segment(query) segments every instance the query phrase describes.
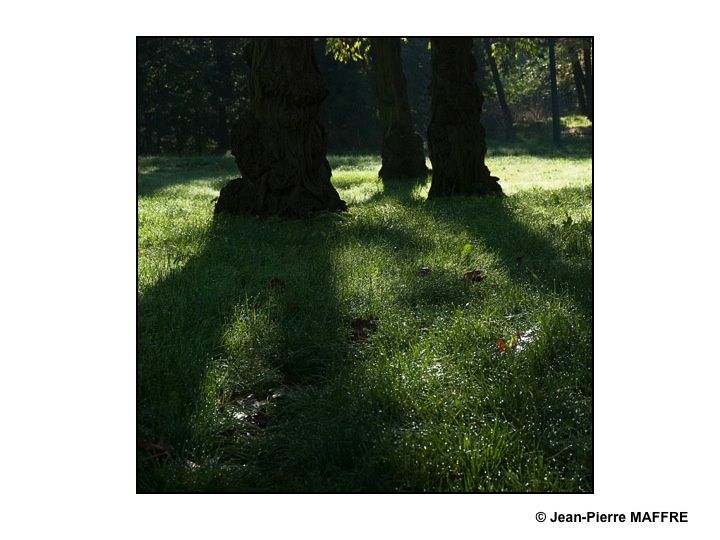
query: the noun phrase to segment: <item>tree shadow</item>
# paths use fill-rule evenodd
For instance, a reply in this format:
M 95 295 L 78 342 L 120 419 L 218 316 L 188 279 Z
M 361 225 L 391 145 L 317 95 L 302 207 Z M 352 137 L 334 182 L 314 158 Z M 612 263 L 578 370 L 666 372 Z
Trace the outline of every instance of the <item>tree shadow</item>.
M 456 274 L 439 270 L 421 279 L 396 269 L 419 258 L 429 247 L 413 231 L 399 226 L 385 227 L 371 221 L 355 220 L 348 223 L 338 215 L 321 215 L 306 221 L 287 221 L 219 216 L 206 231 L 201 252 L 143 293 L 138 302 L 138 440 L 168 449 L 168 459 L 159 460 L 141 448 L 138 453 L 138 491 L 393 491 L 397 474 L 392 465 L 392 435 L 398 417 L 378 414 L 378 409 L 403 408 L 402 403 L 389 404 L 387 396 L 369 395 L 358 381 L 357 367 L 365 361 L 375 330 L 357 333 L 353 328 L 355 322 L 376 319 L 381 326 L 385 323 L 379 304 L 389 302 L 397 309 L 460 304 L 468 293 Z M 397 272 L 395 296 L 365 305 L 367 290 L 345 291 L 337 270 L 337 254 L 356 245 L 365 253 L 376 252 L 387 262 L 386 271 Z M 406 183 L 387 188 L 388 197 L 407 197 L 413 187 Z M 247 410 L 260 403 L 261 411 Z
M 317 247 L 323 238 L 331 236 L 337 223 L 331 218 L 319 218 L 306 222 L 285 222 L 218 215 L 205 234 L 201 253 L 144 292 L 138 302 L 138 439 L 173 448 L 170 454 L 179 458 L 167 464 L 154 463 L 141 451 L 138 457 L 138 489 L 147 490 L 177 489 L 168 478 L 168 469 L 178 468 L 178 462 L 202 463 L 213 456 L 222 455 L 220 448 L 238 446 L 238 429 L 251 428 L 238 420 L 243 399 L 254 393 L 260 401 L 275 386 L 317 383 L 344 353 L 330 260 Z M 205 479 L 205 489 L 222 489 L 223 481 L 218 484 Z
M 426 180 L 414 183 L 402 182 L 385 182 L 384 188 L 359 204 L 368 205 L 391 201 L 418 209 L 428 216 L 428 225 L 443 224 L 455 230 L 465 230 L 474 238 L 499 255 L 503 266 L 514 281 L 555 294 L 567 293 L 577 305 L 587 313 L 592 313 L 592 274 L 591 270 L 592 252 L 586 252 L 582 246 L 564 251 L 554 242 L 548 240 L 547 231 L 532 230 L 521 216 L 523 210 L 515 203 L 516 197 L 454 197 L 425 200 L 417 191 L 426 185 Z M 558 224 L 553 231 L 569 245 L 576 236 L 585 236 L 592 231 L 592 221 L 587 222 Z M 591 188 L 570 187 L 552 190 L 537 190 L 534 195 L 550 198 L 549 204 L 555 204 L 564 199 L 564 193 L 576 193 Z
M 394 491 L 403 483 L 395 458 L 394 438 L 404 413 L 402 398 L 380 380 L 377 389 L 368 389 L 362 380 L 362 369 L 375 342 L 374 331 L 354 333 L 353 322 L 377 319 L 382 334 L 383 315 L 378 302 L 365 304 L 364 291 L 348 291 L 338 269 L 338 254 L 355 245 L 365 253 L 377 253 L 387 261 L 386 272 L 418 262 L 432 248 L 414 228 L 328 214 L 305 221 L 262 220 L 219 215 L 206 232 L 200 253 L 144 292 L 138 301 L 138 439 L 167 449 L 165 457 L 138 450 L 138 491 L 259 491 L 263 492 Z M 421 207 L 430 219 L 465 229 L 499 253 L 512 278 L 529 286 L 565 290 L 584 310 L 592 311 L 591 284 L 582 270 L 563 260 L 556 247 L 539 233 L 525 227 L 507 200 L 463 198 L 424 202 L 417 195 L 418 183 L 384 182 L 384 190 L 365 203 L 386 200 Z M 394 274 L 394 292 L 381 300 L 410 314 L 419 306 L 458 306 L 467 300 L 468 289 L 456 273 L 439 269 L 426 276 Z M 535 261 L 554 261 L 535 269 Z
M 518 283 L 555 295 L 566 294 L 587 314 L 592 314 L 592 253 L 584 250 L 581 245 L 577 250 L 570 249 L 563 251 L 557 243 L 549 240 L 546 231 L 541 232 L 526 226 L 527 218 L 519 217 L 523 211 L 512 196 L 477 198 L 466 197 L 426 201 L 425 209 L 429 216 L 441 223 L 463 228 L 474 238 L 499 255 L 503 266 L 511 278 Z M 592 223 L 588 221 L 557 226 L 553 231 L 559 236 L 571 239 L 581 233 L 585 236 L 592 231 Z M 566 191 L 576 192 L 585 188 L 563 188 L 559 190 L 548 191 L 545 195 L 558 201 L 562 199 L 562 193 Z
M 343 217 L 322 214 L 306 221 L 264 220 L 218 215 L 205 234 L 199 254 L 143 292 L 138 301 L 138 443 L 138 491 L 323 491 L 329 489 L 328 478 L 352 476 L 383 460 L 369 451 L 364 441 L 378 440 L 385 421 L 372 401 L 360 397 L 350 381 L 353 367 L 360 360 L 370 335 L 354 335 L 353 320 L 378 316 L 340 305 L 334 254 L 348 243 L 360 242 L 364 249 L 387 250 L 387 258 L 393 257 L 391 246 L 401 244 L 405 253 L 422 248 L 407 231 L 382 228 L 370 231 L 362 226 L 343 227 Z M 348 395 L 337 398 L 349 420 L 346 424 L 316 404 L 333 402 L 326 395 L 340 389 Z M 368 488 L 367 480 L 349 484 Z M 163 449 L 161 456 L 147 447 Z

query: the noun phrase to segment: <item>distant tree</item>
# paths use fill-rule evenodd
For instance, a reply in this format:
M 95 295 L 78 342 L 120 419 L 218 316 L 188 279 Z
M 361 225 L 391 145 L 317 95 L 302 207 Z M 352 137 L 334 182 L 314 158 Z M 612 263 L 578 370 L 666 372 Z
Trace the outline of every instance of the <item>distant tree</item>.
M 472 51 L 472 38 L 433 38 L 431 43 L 432 63 L 431 102 L 431 118 L 428 130 L 428 137 L 433 174 L 429 198 L 458 195 L 476 195 L 503 194 L 497 177 L 492 176 L 484 161 L 486 150 L 485 131 L 480 121 L 483 99 L 474 77 L 476 66 Z
M 330 182 L 331 170 L 326 157 L 326 138 L 325 131 L 319 120 L 319 109 L 328 92 L 317 66 L 311 38 L 258 38 L 252 43 L 250 85 L 250 108 L 241 115 L 232 135 L 232 151 L 242 176 L 230 182 L 222 188 L 215 208 L 216 212 L 297 218 L 306 217 L 310 212 L 344 210 L 346 206 Z
M 563 62 L 568 63 L 571 67 L 578 105 L 581 114 L 585 115 L 592 121 L 592 56 L 591 52 L 592 38 L 564 38 L 558 41 L 559 51 L 557 57 L 558 63 Z
M 500 76 L 495 58 L 493 55 L 492 40 L 489 38 L 484 38 L 483 42 L 488 64 L 491 70 L 498 99 L 503 115 L 505 126 L 506 135 L 511 138 L 514 133 L 513 124 L 513 120 L 511 112 L 506 100 L 504 89 Z
M 428 171 L 425 160 L 422 138 L 415 129 L 411 115 L 401 54 L 401 40 L 397 38 L 327 38 L 327 51 L 336 60 L 342 63 L 351 62 L 364 62 L 370 64 L 373 78 L 378 115 L 381 122 L 383 132 L 382 143 L 382 165 L 378 175 L 384 179 L 414 179 L 427 177 Z
M 586 43 L 583 49 L 583 57 L 585 68 L 585 82 L 584 86 L 586 90 L 586 97 L 588 112 L 588 117 L 592 122 L 594 114 L 593 109 L 594 101 L 593 90 L 594 92 L 592 48 L 593 47 L 592 38 L 586 40 Z
M 552 122 L 553 142 L 558 146 L 561 142 L 560 116 L 557 83 L 557 77 L 555 51 L 556 38 L 548 38 L 549 60 L 550 81 L 551 91 Z
M 370 38 L 370 54 L 377 98 L 379 116 L 383 127 L 382 156 L 382 166 L 378 175 L 384 179 L 410 179 L 425 178 L 429 172 L 426 166 L 422 139 L 415 129 L 411 116 L 401 56 L 401 42 L 399 38 Z
M 572 63 L 574 81 L 575 83 L 577 96 L 579 109 L 583 115 L 589 116 L 589 111 L 587 106 L 585 86 L 585 79 L 579 59 L 576 57 Z
M 328 87 L 329 93 L 321 108 L 321 120 L 327 132 L 328 142 L 328 152 L 343 153 L 378 153 L 382 142 L 382 130 L 378 115 L 373 81 L 369 64 L 364 61 L 349 61 L 345 62 L 336 60 L 328 45 L 331 39 L 315 39 L 314 46 L 319 69 Z

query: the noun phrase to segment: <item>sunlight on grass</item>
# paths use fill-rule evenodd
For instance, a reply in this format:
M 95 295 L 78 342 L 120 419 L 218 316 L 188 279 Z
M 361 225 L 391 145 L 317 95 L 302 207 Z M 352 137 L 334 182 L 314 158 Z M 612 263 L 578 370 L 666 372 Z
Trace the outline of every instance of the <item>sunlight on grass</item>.
M 213 215 L 213 201 L 222 185 L 238 174 L 231 157 L 140 158 L 138 188 L 138 439 L 171 448 L 173 457 L 159 463 L 141 452 L 138 458 L 140 491 L 592 491 L 591 426 L 592 298 L 592 183 L 590 157 L 577 153 L 572 156 L 494 155 L 488 159 L 490 170 L 499 177 L 509 198 L 462 198 L 426 202 L 428 183 L 379 182 L 377 156 L 331 156 L 334 185 L 349 204 L 348 212 L 294 221 Z M 357 331 L 358 320 L 369 329 Z

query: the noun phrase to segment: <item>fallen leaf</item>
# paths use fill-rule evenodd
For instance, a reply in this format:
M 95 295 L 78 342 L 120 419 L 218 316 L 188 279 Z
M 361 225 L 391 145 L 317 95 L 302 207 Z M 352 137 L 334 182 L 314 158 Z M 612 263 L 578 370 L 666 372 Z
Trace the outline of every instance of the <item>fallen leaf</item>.
M 474 282 L 478 282 L 482 281 L 485 277 L 480 270 L 473 270 L 464 274 L 464 278 L 469 281 Z
M 356 319 L 351 322 L 351 326 L 353 330 L 353 334 L 350 338 L 351 341 L 363 341 L 368 339 L 370 332 L 377 330 L 377 321 L 371 317 L 366 319 L 360 318 Z
M 517 334 L 510 339 L 509 346 L 510 348 L 515 349 L 518 343 L 518 340 L 519 338 Z
M 506 352 L 506 345 L 504 339 L 501 338 L 497 340 L 497 349 L 501 352 Z
M 164 461 L 175 456 L 174 449 L 170 446 L 165 446 L 161 444 L 158 444 L 145 441 L 137 441 L 137 447 L 138 449 L 148 453 L 152 458 L 159 462 Z

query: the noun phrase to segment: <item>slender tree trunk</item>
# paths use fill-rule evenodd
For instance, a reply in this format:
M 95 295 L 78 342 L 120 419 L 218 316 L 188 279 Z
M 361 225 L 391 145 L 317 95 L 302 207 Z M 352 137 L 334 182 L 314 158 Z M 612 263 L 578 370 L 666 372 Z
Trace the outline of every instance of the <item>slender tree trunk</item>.
M 574 79 L 578 101 L 579 108 L 582 114 L 588 117 L 588 111 L 585 93 L 584 82 L 584 75 L 579 60 L 576 59 L 572 64 Z
M 311 38 L 258 38 L 253 45 L 250 79 L 251 99 L 249 110 L 242 114 L 233 131 L 232 150 L 242 177 L 232 181 L 222 189 L 215 208 L 216 212 L 297 218 L 305 217 L 312 212 L 326 210 L 333 211 L 344 210 L 346 206 L 330 182 L 331 170 L 326 157 L 326 133 L 319 120 L 319 107 L 329 93 L 316 64 Z
M 231 140 L 230 135 L 231 130 L 228 122 L 227 107 L 231 101 L 233 95 L 232 82 L 232 68 L 229 55 L 227 38 L 211 38 L 217 68 L 216 79 L 217 84 L 214 94 L 216 100 L 217 122 L 217 128 L 215 137 L 217 142 L 217 151 L 223 154 L 230 149 Z
M 558 146 L 561 142 L 561 138 L 560 117 L 556 73 L 555 44 L 555 38 L 548 38 L 549 54 L 550 81 L 551 87 L 552 120 L 553 138 L 553 142 Z
M 484 47 L 488 62 L 491 70 L 498 99 L 503 115 L 507 136 L 512 137 L 514 133 L 513 124 L 513 120 L 511 112 L 506 100 L 504 90 L 495 59 L 492 53 L 492 44 L 490 38 L 484 38 Z
M 584 83 L 586 91 L 586 98 L 588 110 L 588 117 L 592 122 L 594 117 L 593 108 L 594 103 L 593 88 L 593 73 L 592 50 L 592 41 L 590 41 L 588 45 L 583 49 L 583 56 L 585 68 L 585 79 Z
M 482 38 L 479 38 L 479 41 L 473 43 L 473 52 L 476 62 L 476 70 L 475 77 L 480 91 L 483 96 L 488 94 L 488 84 L 486 80 L 486 75 L 488 70 L 486 66 L 487 61 L 484 46 L 484 42 Z
M 483 99 L 474 77 L 476 66 L 472 51 L 472 38 L 432 38 L 431 118 L 428 130 L 430 156 L 433 166 L 433 177 L 428 198 L 457 195 L 474 195 L 503 194 L 497 177 L 492 176 L 484 161 L 486 152 L 485 131 L 480 121 Z
M 382 167 L 378 175 L 384 179 L 410 179 L 425 178 L 428 173 L 426 165 L 422 138 L 417 132 L 412 121 L 401 57 L 401 46 L 399 38 L 371 38 L 371 57 L 379 114 L 383 129 L 382 156 Z

